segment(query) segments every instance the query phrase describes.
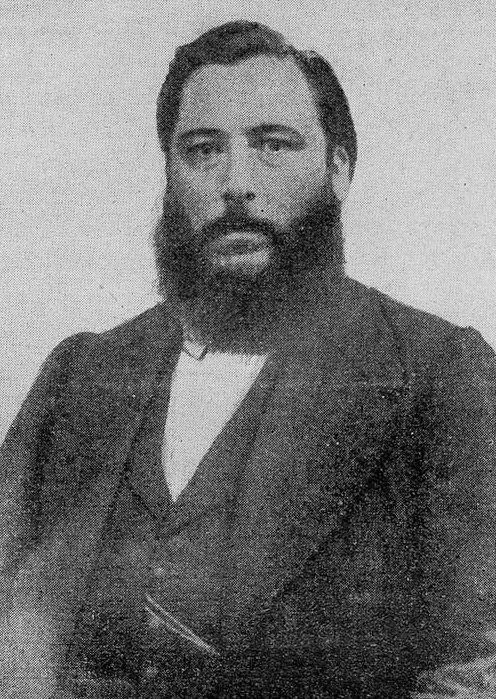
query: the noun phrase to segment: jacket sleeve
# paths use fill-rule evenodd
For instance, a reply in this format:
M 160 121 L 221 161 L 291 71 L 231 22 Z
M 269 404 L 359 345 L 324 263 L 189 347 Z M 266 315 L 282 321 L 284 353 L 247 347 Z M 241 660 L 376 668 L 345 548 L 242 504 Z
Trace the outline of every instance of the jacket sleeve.
M 3 611 L 9 586 L 8 581 L 32 536 L 33 516 L 36 506 L 32 491 L 33 485 L 40 478 L 38 458 L 41 450 L 49 437 L 51 418 L 56 408 L 57 401 L 63 390 L 69 376 L 71 367 L 76 356 L 81 350 L 82 339 L 87 335 L 82 333 L 65 340 L 54 349 L 43 365 L 37 378 L 29 392 L 0 449 L 0 613 Z
M 426 480 L 425 544 L 429 553 L 427 572 L 424 577 L 424 598 L 427 604 L 426 636 L 437 640 L 431 651 L 432 663 L 421 676 L 415 699 L 480 698 L 496 696 L 496 421 L 496 359 L 493 352 L 475 330 L 457 330 L 451 339 L 449 358 L 440 363 L 431 377 L 431 397 L 423 418 Z

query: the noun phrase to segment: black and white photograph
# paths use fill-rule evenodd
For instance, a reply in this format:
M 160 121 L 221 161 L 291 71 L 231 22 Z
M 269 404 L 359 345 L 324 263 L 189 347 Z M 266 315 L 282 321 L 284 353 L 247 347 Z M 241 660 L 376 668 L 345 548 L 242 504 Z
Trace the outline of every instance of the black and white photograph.
M 401 1 L 187 0 L 4 0 L 0 6 L 1 159 L 0 254 L 0 699 L 496 699 L 496 7 L 486 0 Z

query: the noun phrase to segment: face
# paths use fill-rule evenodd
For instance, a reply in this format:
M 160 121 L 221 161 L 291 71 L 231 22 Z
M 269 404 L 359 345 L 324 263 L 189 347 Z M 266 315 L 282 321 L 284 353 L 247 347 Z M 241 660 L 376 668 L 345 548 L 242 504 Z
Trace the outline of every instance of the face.
M 233 65 L 208 65 L 195 72 L 184 86 L 178 119 L 172 136 L 167 165 L 167 197 L 180 206 L 197 250 L 201 250 L 205 262 L 213 273 L 225 273 L 237 277 L 254 278 L 270 269 L 277 251 L 276 236 L 290 230 L 296 236 L 299 229 L 291 224 L 305 216 L 314 202 L 322 202 L 332 179 L 329 170 L 325 135 L 306 79 L 292 59 L 280 59 L 274 56 L 258 55 Z

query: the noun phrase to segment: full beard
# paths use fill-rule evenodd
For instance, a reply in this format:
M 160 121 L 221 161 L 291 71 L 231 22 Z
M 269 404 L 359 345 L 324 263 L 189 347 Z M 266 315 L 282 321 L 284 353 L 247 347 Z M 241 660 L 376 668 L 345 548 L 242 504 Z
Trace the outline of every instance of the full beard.
M 262 352 L 272 345 L 275 337 L 280 331 L 322 286 L 342 278 L 344 274 L 344 251 L 339 202 L 330 191 L 324 189 L 308 205 L 303 215 L 295 219 L 285 228 L 279 228 L 267 221 L 251 219 L 243 207 L 227 212 L 225 216 L 205 228 L 199 236 L 194 234 L 188 217 L 181 203 L 168 190 L 164 198 L 163 213 L 154 231 L 154 246 L 160 293 L 171 311 L 193 337 L 216 348 L 231 351 Z M 255 276 L 243 275 L 230 270 L 214 270 L 205 254 L 205 244 L 240 220 L 262 232 L 270 240 L 272 252 L 269 264 Z

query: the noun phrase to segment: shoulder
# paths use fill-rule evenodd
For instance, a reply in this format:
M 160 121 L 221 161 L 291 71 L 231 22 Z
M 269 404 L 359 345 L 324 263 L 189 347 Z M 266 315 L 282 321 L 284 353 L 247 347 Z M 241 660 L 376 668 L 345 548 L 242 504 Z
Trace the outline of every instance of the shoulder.
M 93 384 L 108 385 L 110 381 L 124 380 L 154 357 L 167 352 L 170 337 L 178 334 L 173 332 L 177 326 L 160 304 L 111 329 L 99 333 L 93 332 L 82 332 L 67 337 L 54 348 L 43 364 L 25 402 L 25 406 L 53 405 L 71 384 L 75 394 L 80 393 L 85 387 Z
M 436 365 L 448 364 L 462 368 L 464 364 L 475 371 L 479 368 L 488 368 L 494 373 L 495 354 L 493 350 L 478 331 L 471 327 L 461 327 L 437 316 L 411 307 L 374 290 L 376 296 L 385 317 L 401 343 L 404 352 L 407 356 L 414 357 L 421 363 L 431 358 Z
M 100 333 L 92 332 L 82 332 L 69 336 L 55 347 L 44 362 L 9 431 L 7 438 L 26 433 L 26 441 L 34 441 L 34 430 L 51 414 L 56 413 L 61 402 L 68 400 L 72 410 L 77 402 L 84 403 L 95 399 L 95 395 L 111 390 L 115 392 L 124 391 L 134 377 L 146 370 L 147 364 L 153 364 L 157 356 L 165 356 L 170 346 L 170 338 L 178 335 L 172 331 L 178 327 L 160 304 L 113 328 Z
M 115 348 L 149 342 L 159 336 L 167 334 L 175 327 L 175 323 L 165 310 L 162 304 L 158 304 L 144 312 L 109 329 L 99 332 L 83 332 L 70 336 L 61 342 L 56 349 L 66 350 L 70 348 L 86 346 L 94 350 L 101 348 Z
M 350 279 L 347 283 L 348 289 L 347 293 L 352 299 L 351 303 L 363 305 L 370 316 L 370 320 L 379 325 L 383 324 L 399 335 L 404 341 L 416 344 L 429 343 L 433 341 L 439 341 L 451 335 L 459 329 L 456 325 L 440 317 L 401 302 L 374 288 Z
M 429 367 L 438 367 L 444 364 L 470 362 L 481 365 L 485 362 L 494 365 L 494 352 L 482 337 L 479 332 L 470 327 L 461 327 L 433 314 L 413 307 L 392 298 L 384 293 L 350 279 L 347 284 L 345 307 L 360 308 L 360 313 L 354 312 L 358 323 L 367 328 L 367 336 L 373 339 L 377 346 L 387 347 L 388 354 L 397 359 L 407 374 L 425 373 Z
M 93 363 L 98 363 L 98 358 L 111 357 L 115 359 L 134 356 L 140 352 L 150 350 L 166 342 L 168 337 L 177 330 L 177 324 L 166 311 L 162 303 L 157 305 L 130 319 L 110 329 L 100 332 L 83 332 L 70 336 L 57 345 L 47 361 L 60 363 L 60 358 L 67 358 L 75 367 L 80 361 L 88 360 Z

